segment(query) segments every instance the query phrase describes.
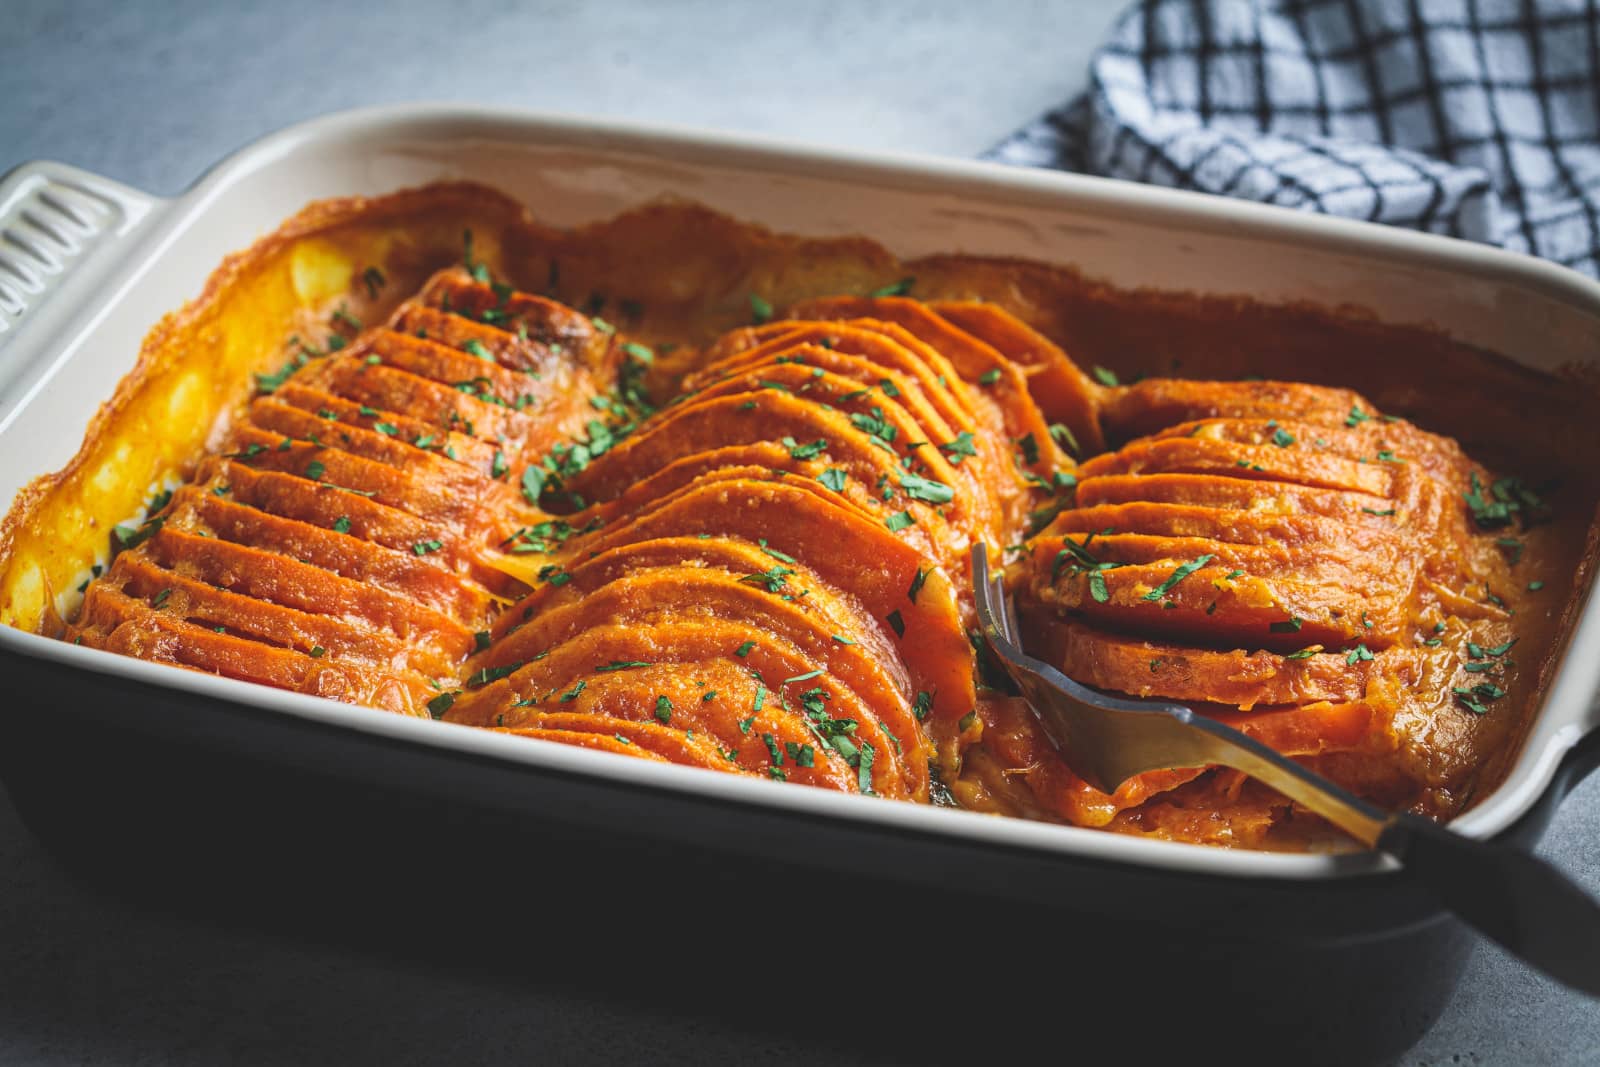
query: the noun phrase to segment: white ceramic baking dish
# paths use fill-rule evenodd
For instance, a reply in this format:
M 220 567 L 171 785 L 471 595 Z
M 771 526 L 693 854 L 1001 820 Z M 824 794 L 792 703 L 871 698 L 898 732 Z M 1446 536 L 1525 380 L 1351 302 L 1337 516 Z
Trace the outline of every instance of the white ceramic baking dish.
M 66 463 L 94 410 L 131 365 L 142 337 L 160 315 L 193 297 L 225 254 L 244 247 L 313 199 L 388 191 L 444 179 L 470 179 L 503 189 L 558 226 L 594 221 L 665 195 L 690 199 L 777 230 L 812 235 L 867 235 L 902 256 L 958 251 L 1075 265 L 1115 284 L 1364 306 L 1389 323 L 1445 324 L 1455 338 L 1522 359 L 1541 369 L 1600 366 L 1600 284 L 1537 260 L 1477 245 L 1215 198 L 1110 181 L 969 162 L 796 147 L 757 139 L 476 108 L 411 106 L 340 114 L 290 128 L 234 154 L 178 198 L 162 200 L 53 162 L 23 165 L 0 184 L 0 499 L 9 500 L 28 479 Z M 191 696 L 218 706 L 248 707 L 372 740 L 472 758 L 517 773 L 676 795 L 737 810 L 789 815 L 922 841 L 1000 847 L 1015 855 L 1228 879 L 1322 880 L 1365 876 L 1391 869 L 1374 855 L 1279 855 L 1205 848 L 794 788 L 376 713 L 338 703 L 144 663 L 0 627 L 0 654 L 70 684 L 86 677 Z M 1571 748 L 1600 725 L 1593 699 L 1600 676 L 1600 609 L 1590 597 L 1518 760 L 1501 786 L 1453 823 L 1458 833 L 1481 838 L 1501 834 L 1534 808 Z

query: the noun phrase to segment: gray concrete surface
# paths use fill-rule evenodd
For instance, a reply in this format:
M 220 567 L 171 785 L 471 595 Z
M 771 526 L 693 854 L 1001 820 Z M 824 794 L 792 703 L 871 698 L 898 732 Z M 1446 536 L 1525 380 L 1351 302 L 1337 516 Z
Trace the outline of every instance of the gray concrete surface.
M 763 4 L 733 2 L 508 4 L 321 4 L 302 0 L 234 6 L 194 2 L 0 0 L 0 171 L 32 158 L 56 158 L 164 195 L 180 190 L 223 154 L 273 129 L 334 108 L 423 99 L 494 103 L 764 133 L 821 143 L 972 156 L 1080 85 L 1088 53 L 1114 17 L 1121 0 L 972 3 L 937 0 Z M 803 1063 L 815 1055 L 802 1047 L 758 1047 L 685 1020 L 388 961 L 142 911 L 80 888 L 57 869 L 0 800 L 0 1064 L 410 1063 L 675 1061 Z M 1453 1003 L 1404 1064 L 1551 1064 L 1600 1062 L 1600 1007 L 1535 976 L 1493 947 L 1476 951 Z M 1600 893 L 1600 781 L 1591 781 L 1566 804 L 1547 837 L 1546 853 Z

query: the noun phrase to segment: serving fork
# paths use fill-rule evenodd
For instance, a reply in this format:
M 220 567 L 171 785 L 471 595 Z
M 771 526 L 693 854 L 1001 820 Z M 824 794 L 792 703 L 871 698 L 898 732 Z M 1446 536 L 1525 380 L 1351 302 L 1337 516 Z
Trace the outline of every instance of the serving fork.
M 1399 861 L 1407 872 L 1461 919 L 1543 973 L 1592 996 L 1600 996 L 1600 904 L 1556 869 L 1520 848 L 1470 839 L 1418 815 L 1386 812 L 1241 732 L 1174 702 L 1102 694 L 1023 651 L 1015 610 L 1001 577 L 990 569 L 985 545 L 972 546 L 971 567 L 978 621 L 988 645 L 1038 719 L 1044 733 L 1077 775 L 1096 789 L 1109 793 L 1130 777 L 1147 771 L 1220 765 L 1242 771 L 1344 830 L 1358 841 Z

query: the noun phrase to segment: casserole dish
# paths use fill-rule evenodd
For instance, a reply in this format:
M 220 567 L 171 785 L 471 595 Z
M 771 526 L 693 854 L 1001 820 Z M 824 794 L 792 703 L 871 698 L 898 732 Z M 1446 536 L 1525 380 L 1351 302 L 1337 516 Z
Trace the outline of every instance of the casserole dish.
M 105 872 L 188 870 L 172 884 L 206 885 L 233 866 L 241 886 L 279 885 L 263 862 L 374 877 L 340 856 L 334 826 L 361 826 L 370 839 L 429 841 L 408 866 L 391 853 L 376 868 L 420 884 L 446 849 L 454 877 L 513 878 L 495 841 L 536 828 L 543 858 L 674 848 L 673 876 L 688 879 L 703 854 L 723 876 L 791 894 L 794 886 L 916 886 L 930 923 L 954 913 L 991 915 L 1007 899 L 1083 953 L 1089 917 L 1104 943 L 1096 962 L 1226 958 L 1262 999 L 1278 996 L 1261 977 L 1292 966 L 1301 981 L 1272 1019 L 1301 1029 L 1336 996 L 1342 1012 L 1384 1006 L 1417 1024 L 1446 993 L 1464 942 L 1434 905 L 1374 856 L 1232 853 L 761 786 L 381 716 L 301 696 L 164 670 L 4 629 L 0 641 L 9 676 L 26 696 L 8 717 L 3 774 L 27 820 L 51 846 Z M 338 116 L 281 133 L 231 158 L 181 198 L 165 203 L 66 168 L 37 164 L 12 173 L 0 195 L 8 236 L 0 357 L 0 484 L 10 496 L 32 475 L 64 464 L 102 395 L 89 384 L 118 378 L 155 316 L 198 292 L 213 265 L 310 200 L 466 177 L 508 191 L 552 225 L 580 225 L 669 194 L 784 232 L 870 236 L 904 258 L 953 251 L 1075 264 L 1115 285 L 1250 295 L 1267 303 L 1302 300 L 1364 308 L 1386 323 L 1446 323 L 1453 338 L 1519 358 L 1537 370 L 1593 373 L 1600 334 L 1600 287 L 1555 267 L 1478 247 L 1170 192 L 985 166 L 806 151 L 731 139 L 493 112 L 414 108 Z M 1453 824 L 1463 834 L 1532 840 L 1554 800 L 1595 760 L 1596 610 L 1586 603 L 1520 755 L 1501 786 Z M 1404 963 L 1405 993 L 1370 979 Z M 204 842 L 209 871 L 181 861 Z M 1362 1029 L 1395 1042 L 1399 1024 Z

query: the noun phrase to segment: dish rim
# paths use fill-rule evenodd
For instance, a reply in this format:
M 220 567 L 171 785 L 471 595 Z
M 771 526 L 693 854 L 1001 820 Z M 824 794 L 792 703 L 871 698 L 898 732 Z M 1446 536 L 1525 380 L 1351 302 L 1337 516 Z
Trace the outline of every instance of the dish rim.
M 876 152 L 806 145 L 783 139 L 511 108 L 422 103 L 347 110 L 287 126 L 229 154 L 174 198 L 151 197 L 58 164 L 22 164 L 0 179 L 0 193 L 31 172 L 73 172 L 146 200 L 150 208 L 127 231 L 115 262 L 100 263 L 111 284 L 101 290 L 98 309 L 80 318 L 56 362 L 0 420 L 0 437 L 13 417 L 55 378 L 54 371 L 186 230 L 200 220 L 234 182 L 322 143 L 413 135 L 446 126 L 452 137 L 499 134 L 522 143 L 542 142 L 780 174 L 799 171 L 831 180 L 864 180 L 910 191 L 957 193 L 965 186 L 1016 195 L 1041 206 L 1103 211 L 1119 218 L 1179 222 L 1184 230 L 1216 230 L 1275 242 L 1312 241 L 1325 249 L 1350 252 L 1526 287 L 1600 320 L 1600 283 L 1562 267 L 1490 246 L 1249 202 L 1102 178 L 900 152 Z M 833 818 L 864 818 L 910 831 L 970 837 L 1040 853 L 1227 877 L 1304 880 L 1375 874 L 1395 869 L 1393 862 L 1376 854 L 1306 855 L 1246 851 L 1130 837 L 1102 831 L 906 804 L 887 805 L 819 790 L 781 789 L 769 783 L 553 744 L 541 745 L 462 727 L 382 715 L 331 700 L 180 670 L 43 638 L 8 626 L 0 629 L 0 648 L 79 670 L 116 675 L 408 742 L 426 743 L 534 767 L 699 793 L 737 804 L 754 803 Z M 1592 699 L 1600 683 L 1600 657 L 1574 654 L 1600 645 L 1600 607 L 1591 582 L 1543 701 L 1505 778 L 1485 799 L 1450 824 L 1468 837 L 1489 837 L 1505 829 L 1537 804 L 1567 751 L 1600 724 Z M 0 350 L 41 343 L 49 334 L 44 319 L 0 339 Z M 1538 751 L 1530 752 L 1536 728 L 1556 707 L 1569 710 Z

